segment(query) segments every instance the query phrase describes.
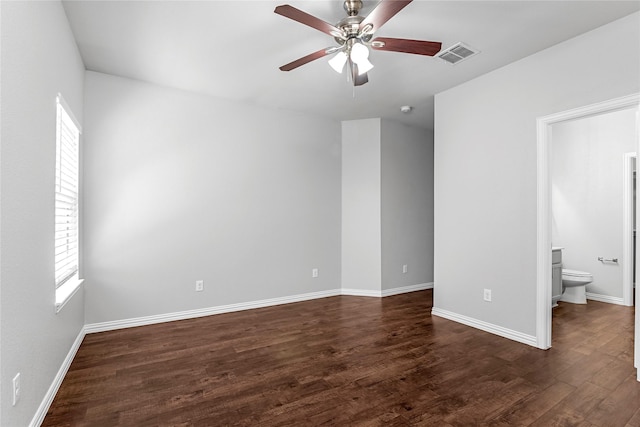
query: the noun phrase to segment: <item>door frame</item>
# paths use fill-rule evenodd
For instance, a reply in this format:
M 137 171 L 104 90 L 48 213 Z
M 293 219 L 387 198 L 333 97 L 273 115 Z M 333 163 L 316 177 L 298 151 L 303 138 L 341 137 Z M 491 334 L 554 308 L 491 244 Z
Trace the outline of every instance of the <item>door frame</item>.
M 547 349 L 551 347 L 551 320 L 552 312 L 551 271 L 552 267 L 551 254 L 551 182 L 550 176 L 552 125 L 557 123 L 601 114 L 629 108 L 637 108 L 640 104 L 640 93 L 622 97 L 541 117 L 537 118 L 537 246 L 536 311 L 536 339 L 538 348 Z M 636 366 L 640 357 L 638 353 L 638 328 L 636 327 Z M 640 323 L 640 313 L 636 310 L 636 326 Z M 637 141 L 636 151 L 640 153 L 640 141 Z
M 622 286 L 623 292 L 622 304 L 626 306 L 633 306 L 633 269 L 634 265 L 633 260 L 633 198 L 634 194 L 633 185 L 633 180 L 634 164 L 637 160 L 637 156 L 636 152 L 624 153 L 623 172 L 623 247 L 621 260 L 622 262 Z

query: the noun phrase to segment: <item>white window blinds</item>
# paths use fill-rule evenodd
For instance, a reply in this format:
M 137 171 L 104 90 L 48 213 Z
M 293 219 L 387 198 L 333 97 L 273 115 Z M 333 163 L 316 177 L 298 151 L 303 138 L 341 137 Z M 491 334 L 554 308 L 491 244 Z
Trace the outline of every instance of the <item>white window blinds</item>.
M 55 185 L 55 280 L 56 289 L 78 273 L 79 257 L 78 207 L 79 203 L 79 143 L 80 129 L 68 111 L 62 98 L 58 95 L 57 102 L 56 168 Z

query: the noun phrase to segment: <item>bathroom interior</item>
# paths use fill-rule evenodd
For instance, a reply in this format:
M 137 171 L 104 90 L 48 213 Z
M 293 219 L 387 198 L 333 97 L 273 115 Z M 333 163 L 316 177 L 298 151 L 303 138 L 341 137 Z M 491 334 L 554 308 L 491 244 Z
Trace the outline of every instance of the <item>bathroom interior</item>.
M 552 128 L 551 158 L 552 254 L 552 303 L 555 308 L 560 304 L 588 304 L 590 300 L 623 305 L 633 305 L 635 288 L 635 175 L 637 135 L 636 125 L 637 107 L 620 110 L 554 124 Z

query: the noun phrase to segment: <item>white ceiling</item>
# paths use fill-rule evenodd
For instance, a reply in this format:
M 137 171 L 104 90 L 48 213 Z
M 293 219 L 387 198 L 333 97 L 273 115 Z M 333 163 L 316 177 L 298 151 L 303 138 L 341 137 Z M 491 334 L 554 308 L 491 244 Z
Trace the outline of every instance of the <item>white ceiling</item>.
M 275 6 L 287 3 L 333 24 L 346 16 L 341 1 L 264 0 L 260 1 L 65 1 L 64 6 L 87 69 L 150 82 L 162 85 L 265 106 L 317 114 L 343 120 L 377 117 L 389 118 L 426 128 L 433 128 L 433 98 L 434 94 L 639 10 L 640 1 L 443 1 L 415 0 L 376 32 L 376 36 L 442 41 L 443 49 L 461 41 L 481 51 L 479 55 L 452 66 L 436 58 L 391 52 L 373 51 L 369 57 L 375 67 L 369 74 L 369 83 L 355 89 L 340 75 L 331 69 L 323 58 L 289 72 L 281 72 L 278 67 L 307 54 L 335 44 L 330 36 L 273 13 Z M 377 2 L 365 0 L 361 15 L 369 14 Z M 407 115 L 398 111 L 401 105 L 411 105 L 415 109 Z M 594 56 L 607 60 L 606 52 L 593 52 Z

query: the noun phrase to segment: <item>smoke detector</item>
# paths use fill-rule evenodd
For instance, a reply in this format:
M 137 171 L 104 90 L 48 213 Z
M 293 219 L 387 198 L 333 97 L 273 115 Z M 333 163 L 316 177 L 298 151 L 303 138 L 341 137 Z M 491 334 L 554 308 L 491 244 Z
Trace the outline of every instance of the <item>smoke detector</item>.
M 439 52 L 436 56 L 437 57 L 451 64 L 456 64 L 475 55 L 479 53 L 479 51 L 461 42 L 459 42 L 452 46 Z
M 403 106 L 401 106 L 400 109 L 401 112 L 407 114 L 405 113 L 409 113 L 412 109 L 412 107 L 407 105 Z

